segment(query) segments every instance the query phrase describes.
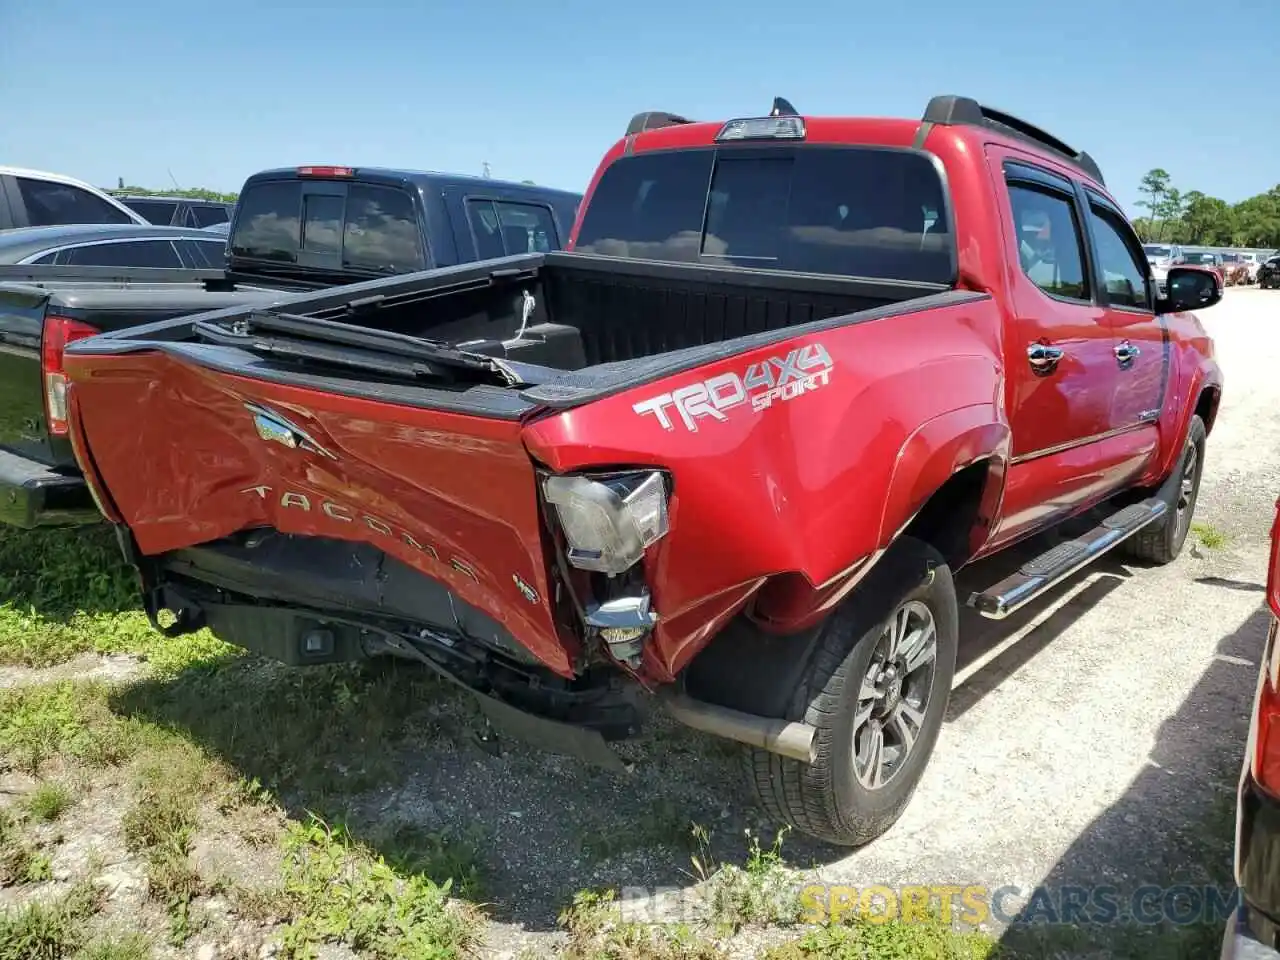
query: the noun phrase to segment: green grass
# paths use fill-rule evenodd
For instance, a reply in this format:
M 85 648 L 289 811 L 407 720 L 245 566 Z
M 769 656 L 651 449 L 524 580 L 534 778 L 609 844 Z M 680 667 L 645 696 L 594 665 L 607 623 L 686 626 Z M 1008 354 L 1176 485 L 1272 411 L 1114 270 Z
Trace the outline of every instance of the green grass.
M 0 608 L 0 664 L 44 667 L 64 662 L 84 653 L 129 653 L 147 658 L 159 672 L 172 674 L 193 663 L 210 662 L 237 655 L 237 651 L 204 631 L 172 642 L 153 629 L 141 609 L 139 588 L 134 571 L 125 564 L 111 531 L 103 524 L 68 530 L 0 530 Z
M 1004 955 L 995 941 L 982 933 L 956 931 L 936 917 L 920 922 L 904 922 L 898 919 L 877 922 L 860 916 L 852 922 L 820 927 L 791 942 L 767 951 L 762 960 L 993 960 Z
M 306 824 L 291 824 L 286 839 L 285 901 L 294 907 L 280 938 L 285 958 L 306 957 L 310 949 L 325 942 L 343 943 L 363 956 L 380 960 L 453 960 L 470 954 L 477 943 L 480 915 L 473 909 L 451 898 L 452 880 L 439 881 L 419 873 L 400 873 L 364 845 L 354 841 L 344 828 L 314 819 Z
M 561 960 L 727 960 L 727 955 L 721 947 L 687 925 L 643 923 L 622 920 L 614 890 L 601 891 L 582 891 L 576 895 L 572 904 L 561 913 L 559 923 L 568 935 L 568 943 L 560 954 Z
M 31 816 L 39 821 L 52 822 L 57 820 L 75 803 L 73 793 L 64 785 L 54 781 L 43 781 L 37 785 L 34 791 L 25 798 L 25 804 Z
M 1191 524 L 1191 531 L 1203 546 L 1209 549 L 1219 549 L 1225 546 L 1230 540 L 1229 535 L 1210 524 L 1196 521 Z
M 49 903 L 34 903 L 0 914 L 0 960 L 59 960 L 75 957 L 76 953 L 90 945 L 86 927 L 101 906 L 101 894 L 88 883 L 81 883 L 72 887 L 65 895 Z

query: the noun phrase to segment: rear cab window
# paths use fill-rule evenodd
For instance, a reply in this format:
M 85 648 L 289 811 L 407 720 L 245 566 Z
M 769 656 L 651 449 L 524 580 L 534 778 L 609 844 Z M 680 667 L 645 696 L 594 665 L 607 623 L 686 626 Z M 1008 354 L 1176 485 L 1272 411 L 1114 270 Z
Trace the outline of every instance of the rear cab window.
M 740 145 L 638 154 L 618 159 L 603 172 L 583 216 L 575 247 L 580 252 L 626 258 L 698 263 L 952 285 L 957 270 L 945 187 L 935 160 L 920 152 L 898 148 L 807 144 L 779 146 Z
M 426 268 L 426 260 L 417 213 L 411 195 L 405 189 L 386 185 L 336 180 L 284 180 L 263 180 L 250 185 L 241 196 L 229 246 L 232 258 L 298 265 L 333 272 L 348 270 L 369 273 L 404 273 Z

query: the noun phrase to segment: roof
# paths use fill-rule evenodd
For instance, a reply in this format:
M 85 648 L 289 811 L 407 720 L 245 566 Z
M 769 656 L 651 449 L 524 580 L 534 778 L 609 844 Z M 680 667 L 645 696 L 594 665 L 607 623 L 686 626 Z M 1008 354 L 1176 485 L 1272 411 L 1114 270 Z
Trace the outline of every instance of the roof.
M 192 204 L 197 205 L 234 206 L 234 202 L 209 198 L 201 198 L 178 195 L 154 194 L 136 194 L 111 190 L 110 195 L 123 201 L 160 201 Z
M 80 188 L 99 196 L 128 215 L 136 223 L 145 225 L 146 220 L 106 192 L 84 181 L 66 175 L 27 168 L 8 166 L 0 166 L 0 176 L 12 176 L 43 180 Z
M 198 228 L 123 224 L 75 224 L 66 225 L 18 228 L 0 231 L 0 262 L 13 263 L 38 252 L 73 243 L 154 238 L 188 239 L 223 242 L 220 236 Z
M 454 184 L 487 185 L 496 188 L 525 191 L 545 195 L 550 194 L 580 199 L 582 195 L 578 192 L 515 181 L 444 172 L 339 164 L 335 166 L 348 166 L 356 172 L 353 178 L 333 178 L 344 180 L 348 179 L 413 184 L 419 187 L 429 187 Z M 298 178 L 297 166 L 262 170 L 250 176 L 246 182 L 261 179 Z M 309 164 L 303 166 L 329 166 L 329 164 Z

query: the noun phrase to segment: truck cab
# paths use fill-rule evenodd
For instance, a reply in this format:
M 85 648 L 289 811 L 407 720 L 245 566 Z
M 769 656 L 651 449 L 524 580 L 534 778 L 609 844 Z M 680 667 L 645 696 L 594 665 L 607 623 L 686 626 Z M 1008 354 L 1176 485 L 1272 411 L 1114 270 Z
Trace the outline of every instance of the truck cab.
M 530 184 L 459 175 L 332 165 L 309 165 L 258 172 L 243 185 L 229 232 L 228 261 L 231 274 L 288 275 L 300 280 L 345 276 L 352 281 L 396 273 L 408 273 L 512 255 L 560 250 L 569 234 L 581 195 Z

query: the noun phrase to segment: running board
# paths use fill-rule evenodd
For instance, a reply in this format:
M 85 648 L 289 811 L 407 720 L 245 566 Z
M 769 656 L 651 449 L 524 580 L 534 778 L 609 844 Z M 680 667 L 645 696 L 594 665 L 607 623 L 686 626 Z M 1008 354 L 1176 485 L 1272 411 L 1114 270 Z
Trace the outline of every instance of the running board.
M 1164 500 L 1148 499 L 1127 507 L 1108 517 L 1087 533 L 1077 538 L 1060 543 L 1041 555 L 1026 562 L 1016 572 L 984 591 L 971 594 L 967 604 L 983 616 L 992 619 L 1003 619 L 1033 600 L 1148 525 L 1164 516 L 1168 508 Z

